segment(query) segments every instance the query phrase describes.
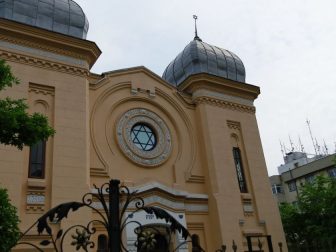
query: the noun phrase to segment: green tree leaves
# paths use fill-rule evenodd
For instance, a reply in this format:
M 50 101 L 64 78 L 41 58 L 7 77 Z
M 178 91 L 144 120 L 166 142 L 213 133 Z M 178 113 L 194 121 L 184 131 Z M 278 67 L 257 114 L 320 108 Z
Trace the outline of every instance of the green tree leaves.
M 4 99 L 0 99 L 0 144 L 12 145 L 20 149 L 22 149 L 24 145 L 32 145 L 41 140 L 45 140 L 54 134 L 54 130 L 49 126 L 47 117 L 41 114 L 36 113 L 29 115 L 26 111 L 28 107 L 23 98 L 16 100 L 7 97 Z M 9 251 L 11 247 L 15 245 L 19 237 L 19 230 L 18 226 L 19 220 L 16 212 L 16 208 L 10 204 L 7 192 L 6 190 L 0 188 L 0 251 Z M 11 72 L 11 68 L 2 60 L 0 60 L 0 91 L 19 83 L 19 81 Z
M 16 208 L 10 204 L 10 201 L 8 197 L 7 190 L 5 189 L 0 188 L 0 251 L 9 251 L 12 246 L 16 243 L 19 237 L 19 230 L 18 226 L 19 220 L 16 212 Z
M 317 251 L 320 249 L 327 249 L 332 246 L 336 245 L 336 179 L 331 177 L 317 176 L 313 183 L 306 183 L 299 192 L 298 204 L 295 206 L 287 203 L 280 205 L 280 212 L 287 240 L 290 244 L 294 244 L 297 246 L 306 248 L 311 247 Z
M 28 107 L 24 99 L 14 100 L 10 98 L 0 100 L 0 143 L 7 145 L 12 145 L 20 149 L 25 145 L 31 146 L 40 140 L 46 140 L 50 136 L 54 135 L 55 131 L 49 126 L 47 117 L 41 114 L 36 113 L 29 115 L 26 111 Z M 0 60 L 0 91 L 7 87 L 10 87 L 14 84 L 18 84 L 19 80 L 12 75 L 10 67 L 2 60 Z
M 11 87 L 14 84 L 19 84 L 19 80 L 11 73 L 11 69 L 10 66 L 7 65 L 4 60 L 0 60 L 0 90 L 2 90 L 7 87 Z

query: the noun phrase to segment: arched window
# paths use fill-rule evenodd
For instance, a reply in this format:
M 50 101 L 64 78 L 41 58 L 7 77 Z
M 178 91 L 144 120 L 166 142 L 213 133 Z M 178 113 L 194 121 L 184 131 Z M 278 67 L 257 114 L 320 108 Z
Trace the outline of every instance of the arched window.
M 29 178 L 33 178 L 42 179 L 45 177 L 45 159 L 46 141 L 39 141 L 34 145 L 30 147 L 29 167 L 28 176 Z
M 97 252 L 106 252 L 108 251 L 108 247 L 107 236 L 102 234 L 98 236 L 98 247 Z

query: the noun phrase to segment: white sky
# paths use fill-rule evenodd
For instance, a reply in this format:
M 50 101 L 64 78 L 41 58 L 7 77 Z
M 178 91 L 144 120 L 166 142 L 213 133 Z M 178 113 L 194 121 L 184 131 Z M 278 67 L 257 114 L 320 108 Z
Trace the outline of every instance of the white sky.
M 229 50 L 237 54 L 243 61 L 246 69 L 247 83 L 261 86 L 261 94 L 256 102 L 258 122 L 269 174 L 277 174 L 277 166 L 283 163 L 279 140 L 283 141 L 290 151 L 289 135 L 297 148 L 299 135 L 307 153 L 314 153 L 307 126 L 306 119 L 310 120 L 313 134 L 321 146 L 326 142 L 330 153 L 335 152 L 336 132 L 336 78 L 335 74 L 336 62 L 336 0 L 284 0 L 280 1 L 268 0 L 138 0 L 75 0 L 81 6 L 89 19 L 90 25 L 88 39 L 97 43 L 103 53 L 91 71 L 98 73 L 123 68 L 143 65 L 161 76 L 165 68 L 193 38 L 194 32 L 193 14 L 199 15 L 198 32 L 203 41 Z

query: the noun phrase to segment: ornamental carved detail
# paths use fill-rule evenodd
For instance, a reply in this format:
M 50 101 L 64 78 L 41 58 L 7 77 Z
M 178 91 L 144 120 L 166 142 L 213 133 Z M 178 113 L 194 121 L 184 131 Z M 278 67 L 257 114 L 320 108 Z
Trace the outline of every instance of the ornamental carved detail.
M 33 65 L 38 67 L 50 69 L 55 71 L 64 72 L 75 75 L 83 76 L 87 76 L 90 72 L 85 69 L 54 62 L 27 56 L 18 54 L 16 53 L 12 53 L 0 50 L 0 57 L 6 60 L 11 61 L 12 61 L 24 64 Z
M 197 97 L 194 101 L 195 104 L 208 104 L 214 106 L 232 109 L 232 110 L 236 110 L 242 112 L 254 114 L 256 110 L 254 106 L 252 106 L 244 105 L 232 102 L 230 102 L 214 98 L 206 97 Z
M 227 126 L 231 129 L 241 130 L 241 127 L 239 122 L 233 121 L 228 120 L 227 122 Z
M 45 197 L 44 192 L 28 192 L 26 196 L 26 212 L 36 212 L 41 213 L 44 211 L 45 207 Z
M 153 112 L 146 109 L 140 108 L 136 108 L 128 111 L 122 115 L 117 124 L 116 131 L 116 136 L 118 144 L 124 155 L 132 161 L 140 165 L 147 167 L 154 167 L 159 165 L 165 162 L 168 158 L 170 156 L 172 143 L 170 131 L 164 121 L 157 115 Z M 144 150 L 140 148 L 134 142 L 131 135 L 133 127 L 140 124 L 148 125 L 151 129 L 152 128 L 155 135 L 155 145 L 152 149 L 148 150 Z

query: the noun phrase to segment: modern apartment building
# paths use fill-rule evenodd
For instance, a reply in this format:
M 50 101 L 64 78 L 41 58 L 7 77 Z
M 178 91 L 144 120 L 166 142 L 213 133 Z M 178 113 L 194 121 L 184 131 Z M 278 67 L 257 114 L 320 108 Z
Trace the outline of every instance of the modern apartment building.
M 275 197 L 279 203 L 286 202 L 295 204 L 297 200 L 299 191 L 301 186 L 306 183 L 312 182 L 316 176 L 322 175 L 327 176 L 336 177 L 335 154 L 329 155 L 317 155 L 311 158 L 308 158 L 306 153 L 298 152 L 291 152 L 286 154 L 284 158 L 284 164 L 280 165 L 278 169 L 280 175 L 275 175 L 270 177 L 270 180 L 273 197 Z

